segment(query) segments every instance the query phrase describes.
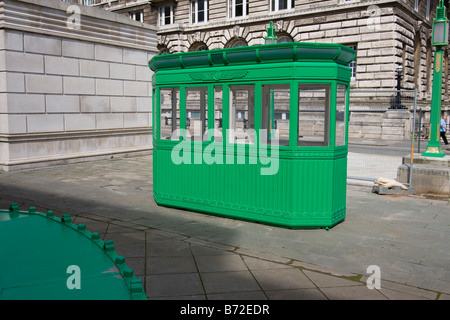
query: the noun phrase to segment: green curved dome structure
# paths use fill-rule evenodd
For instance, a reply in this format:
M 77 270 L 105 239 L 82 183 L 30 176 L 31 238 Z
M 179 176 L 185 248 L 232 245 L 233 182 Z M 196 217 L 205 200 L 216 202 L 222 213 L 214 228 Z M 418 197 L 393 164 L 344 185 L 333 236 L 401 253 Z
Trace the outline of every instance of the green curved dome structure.
M 28 212 L 20 211 L 18 205 L 13 203 L 8 210 L 0 210 L 0 300 L 147 300 L 141 281 L 134 275 L 133 270 L 126 265 L 124 257 L 115 253 L 113 241 L 101 241 L 99 233 L 87 231 L 84 224 L 74 224 L 70 215 L 66 214 L 60 218 L 56 217 L 52 211 L 45 213 L 36 212 L 35 207 L 30 207 Z

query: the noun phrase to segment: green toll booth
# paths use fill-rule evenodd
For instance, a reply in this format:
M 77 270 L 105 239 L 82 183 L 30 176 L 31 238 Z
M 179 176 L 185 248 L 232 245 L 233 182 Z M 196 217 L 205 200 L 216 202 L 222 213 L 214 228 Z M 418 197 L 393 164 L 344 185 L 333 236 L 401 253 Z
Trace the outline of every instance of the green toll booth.
M 344 220 L 346 212 L 346 195 L 348 136 L 348 101 L 351 72 L 349 65 L 355 56 L 355 51 L 343 45 L 293 42 L 195 52 L 158 55 L 149 60 L 149 67 L 153 72 L 153 196 L 158 205 L 174 207 L 237 219 L 290 228 L 329 228 Z

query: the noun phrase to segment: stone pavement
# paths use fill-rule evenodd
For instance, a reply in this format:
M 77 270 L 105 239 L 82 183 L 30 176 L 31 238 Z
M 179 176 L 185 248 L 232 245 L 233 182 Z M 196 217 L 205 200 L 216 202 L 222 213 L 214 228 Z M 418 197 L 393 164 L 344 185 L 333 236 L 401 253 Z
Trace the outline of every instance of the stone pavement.
M 413 196 L 382 196 L 372 193 L 369 186 L 349 184 L 347 194 L 347 211 L 346 220 L 328 231 L 322 229 L 308 230 L 291 230 L 157 206 L 152 197 L 152 157 L 148 157 L 112 159 L 14 172 L 0 173 L 0 207 L 4 209 L 12 202 L 17 202 L 23 211 L 32 206 L 42 213 L 52 209 L 58 217 L 69 212 L 76 224 L 84 223 L 90 232 L 99 232 L 104 240 L 113 240 L 116 252 L 126 257 L 126 262 L 142 281 L 148 298 L 152 300 L 187 299 L 212 300 L 294 300 L 298 299 L 321 300 L 450 300 L 450 202 Z M 373 271 L 368 267 L 375 265 L 380 269 L 380 289 L 368 289 L 367 282 Z

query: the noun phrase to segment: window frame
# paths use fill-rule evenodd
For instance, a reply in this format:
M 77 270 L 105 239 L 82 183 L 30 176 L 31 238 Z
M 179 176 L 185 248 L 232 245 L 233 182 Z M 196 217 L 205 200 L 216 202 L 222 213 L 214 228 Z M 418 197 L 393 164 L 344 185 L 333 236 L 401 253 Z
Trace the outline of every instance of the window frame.
M 236 19 L 248 17 L 249 13 L 249 4 L 250 0 L 242 0 L 242 15 L 237 16 L 236 13 L 236 6 L 237 8 L 236 0 L 228 0 L 229 16 L 229 18 L 234 19 Z
M 158 12 L 158 21 L 160 26 L 169 25 L 173 24 L 174 22 L 174 6 L 172 5 L 166 5 L 168 6 L 163 6 L 159 7 Z M 166 23 L 166 10 L 168 7 L 170 11 L 169 14 L 169 23 Z
M 265 82 L 261 83 L 261 122 L 259 128 L 262 129 L 266 129 L 266 127 L 270 130 L 269 126 L 271 115 L 274 122 L 273 129 L 277 130 L 276 125 L 275 104 L 272 110 L 271 90 L 287 90 L 288 94 L 289 106 L 286 113 L 287 113 L 286 118 L 288 126 L 287 144 L 281 144 L 280 136 L 278 143 L 279 147 L 283 147 L 285 148 L 291 146 L 291 133 L 293 129 L 291 125 L 291 117 L 293 110 L 291 107 L 293 94 L 292 89 L 291 81 L 275 81 L 271 82 Z M 261 133 L 259 137 L 260 144 L 264 144 L 271 145 L 271 136 L 267 133 L 264 141 L 262 140 Z M 267 108 L 265 108 L 265 103 L 268 103 Z M 264 96 L 268 93 L 268 97 Z M 268 98 L 268 101 L 264 100 Z M 267 119 L 268 123 L 265 123 Z
M 287 8 L 283 9 L 280 9 L 280 1 L 283 1 L 281 0 L 269 0 L 269 11 L 272 13 L 276 13 L 282 11 L 295 9 L 295 0 L 287 0 Z
M 335 85 L 335 90 L 332 86 L 332 92 L 334 89 L 336 93 L 335 106 L 335 113 L 334 124 L 335 122 L 334 139 L 335 139 L 334 146 L 335 148 L 344 147 L 348 145 L 348 130 L 349 122 L 348 124 L 349 109 L 349 105 L 350 85 L 345 84 L 338 81 Z M 338 122 L 338 112 L 339 86 L 344 87 L 345 98 L 344 105 L 344 119 Z M 338 143 L 338 126 L 339 122 L 343 122 L 344 128 L 343 134 L 344 134 L 342 143 Z M 331 115 L 331 109 L 330 112 Z M 330 128 L 331 131 L 331 125 Z M 330 121 L 331 123 L 331 118 Z
M 356 78 L 357 60 L 357 54 L 356 54 L 354 59 L 348 66 L 350 67 L 351 71 L 351 80 L 355 80 Z M 358 44 L 356 43 L 349 43 L 344 45 L 352 49 L 357 53 L 358 48 Z
M 184 95 L 184 89 L 179 86 L 167 86 L 162 87 L 158 87 L 156 92 L 157 96 L 157 123 L 158 131 L 156 135 L 158 140 L 163 141 L 179 141 L 182 136 L 181 131 L 178 132 L 179 134 L 177 138 L 172 137 L 176 130 L 181 130 L 182 124 L 182 114 L 181 101 Z M 166 90 L 171 90 L 171 125 L 171 134 L 167 137 L 162 135 L 162 115 L 161 92 Z M 178 90 L 178 95 L 176 103 L 173 103 L 173 98 L 174 90 Z M 178 118 L 177 113 L 180 113 Z M 174 119 L 176 120 L 174 123 Z
M 141 10 L 137 10 L 131 11 L 129 13 L 129 18 L 132 20 L 143 23 L 144 21 L 144 12 L 141 8 Z M 136 15 L 139 14 L 139 20 L 136 19 Z
M 207 23 L 209 20 L 209 0 L 192 0 L 191 3 L 190 9 L 191 13 L 191 24 L 198 24 Z M 199 9 L 198 11 L 199 2 L 203 2 L 204 6 L 203 13 L 204 11 L 204 19 L 201 21 L 199 21 Z
M 296 133 L 296 148 L 328 148 L 332 147 L 331 142 L 331 112 L 333 104 L 332 100 L 333 94 L 333 83 L 327 82 L 301 81 L 297 83 L 298 90 L 297 101 L 297 114 L 295 115 L 297 124 Z M 324 138 L 322 144 L 299 145 L 300 141 L 300 133 L 301 127 L 300 123 L 301 99 L 301 94 L 302 86 L 307 88 L 316 89 L 325 89 L 326 104 L 324 114 L 325 114 L 324 123 L 324 129 L 323 134 Z
M 256 123 L 257 101 L 257 82 L 253 83 L 234 83 L 227 86 L 228 104 L 227 110 L 228 114 L 227 113 L 228 118 L 226 130 L 227 130 L 226 137 L 227 144 L 240 145 L 255 145 L 256 131 L 257 127 Z M 235 134 L 236 132 L 236 109 L 233 105 L 233 97 L 232 90 L 235 88 L 253 88 L 253 100 L 251 100 L 251 97 L 248 97 L 249 104 L 247 109 L 248 117 L 247 121 L 248 125 L 247 129 L 242 131 L 247 135 L 249 141 L 244 143 L 236 142 L 237 138 Z M 249 134 L 248 135 L 249 130 L 253 130 L 253 138 L 252 140 Z M 232 129 L 234 133 L 233 137 L 230 134 Z M 252 105 L 253 110 L 249 109 Z M 248 126 L 253 123 L 252 127 Z M 245 113 L 243 119 L 245 120 Z M 245 122 L 244 120 L 244 125 L 245 127 Z M 252 118 L 249 116 L 252 115 Z
M 209 110 L 209 85 L 202 85 L 186 85 L 184 88 L 185 95 L 184 96 L 185 127 L 186 137 L 188 134 L 192 136 L 190 139 L 202 141 L 208 141 L 209 127 L 209 118 L 208 114 Z M 187 108 L 188 96 L 190 91 L 194 92 L 199 91 L 200 93 L 199 117 L 201 125 L 201 135 L 199 139 L 195 134 L 195 128 L 194 131 L 194 135 L 190 134 L 191 125 L 190 122 L 193 117 L 188 117 L 188 107 Z M 189 118 L 189 127 L 188 124 L 188 118 Z
M 225 132 L 228 130 L 226 126 L 228 126 L 228 121 L 226 121 L 224 109 L 225 95 L 225 84 L 213 84 L 212 87 L 212 108 L 213 122 L 208 124 L 213 130 L 212 138 L 214 142 L 223 143 L 225 139 Z M 220 104 L 216 103 L 216 99 L 220 99 L 215 94 L 220 91 L 221 95 L 220 100 Z M 218 118 L 216 119 L 216 113 L 218 113 Z M 220 138 L 217 136 L 220 131 Z M 217 119 L 217 129 L 216 126 L 216 121 Z M 229 89 L 227 85 L 227 91 Z M 220 106 L 220 109 L 216 108 Z M 216 89 L 221 89 L 217 91 Z M 224 129 L 225 127 L 225 131 L 224 133 Z

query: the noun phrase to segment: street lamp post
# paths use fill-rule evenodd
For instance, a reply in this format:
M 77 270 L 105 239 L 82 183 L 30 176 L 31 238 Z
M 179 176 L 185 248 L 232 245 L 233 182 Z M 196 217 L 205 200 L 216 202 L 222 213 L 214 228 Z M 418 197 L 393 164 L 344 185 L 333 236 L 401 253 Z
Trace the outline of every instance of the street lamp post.
M 397 95 L 396 108 L 399 109 L 401 108 L 401 92 L 400 94 L 401 87 L 401 83 L 403 67 L 400 65 L 396 67 L 397 75 Z
M 443 47 L 448 46 L 448 21 L 446 11 L 443 0 L 440 0 L 436 13 L 436 17 L 433 22 L 433 27 L 432 46 L 436 47 L 434 59 L 433 78 L 430 123 L 430 135 L 426 151 L 421 155 L 428 157 L 443 157 L 446 155 L 441 152 L 440 143 L 440 115 L 441 111 L 442 87 L 443 51 Z
M 401 84 L 403 68 L 402 65 L 398 65 L 396 69 L 397 90 L 397 92 L 395 101 L 396 102 L 391 105 L 390 109 L 405 109 L 407 108 L 403 106 L 401 102 Z

